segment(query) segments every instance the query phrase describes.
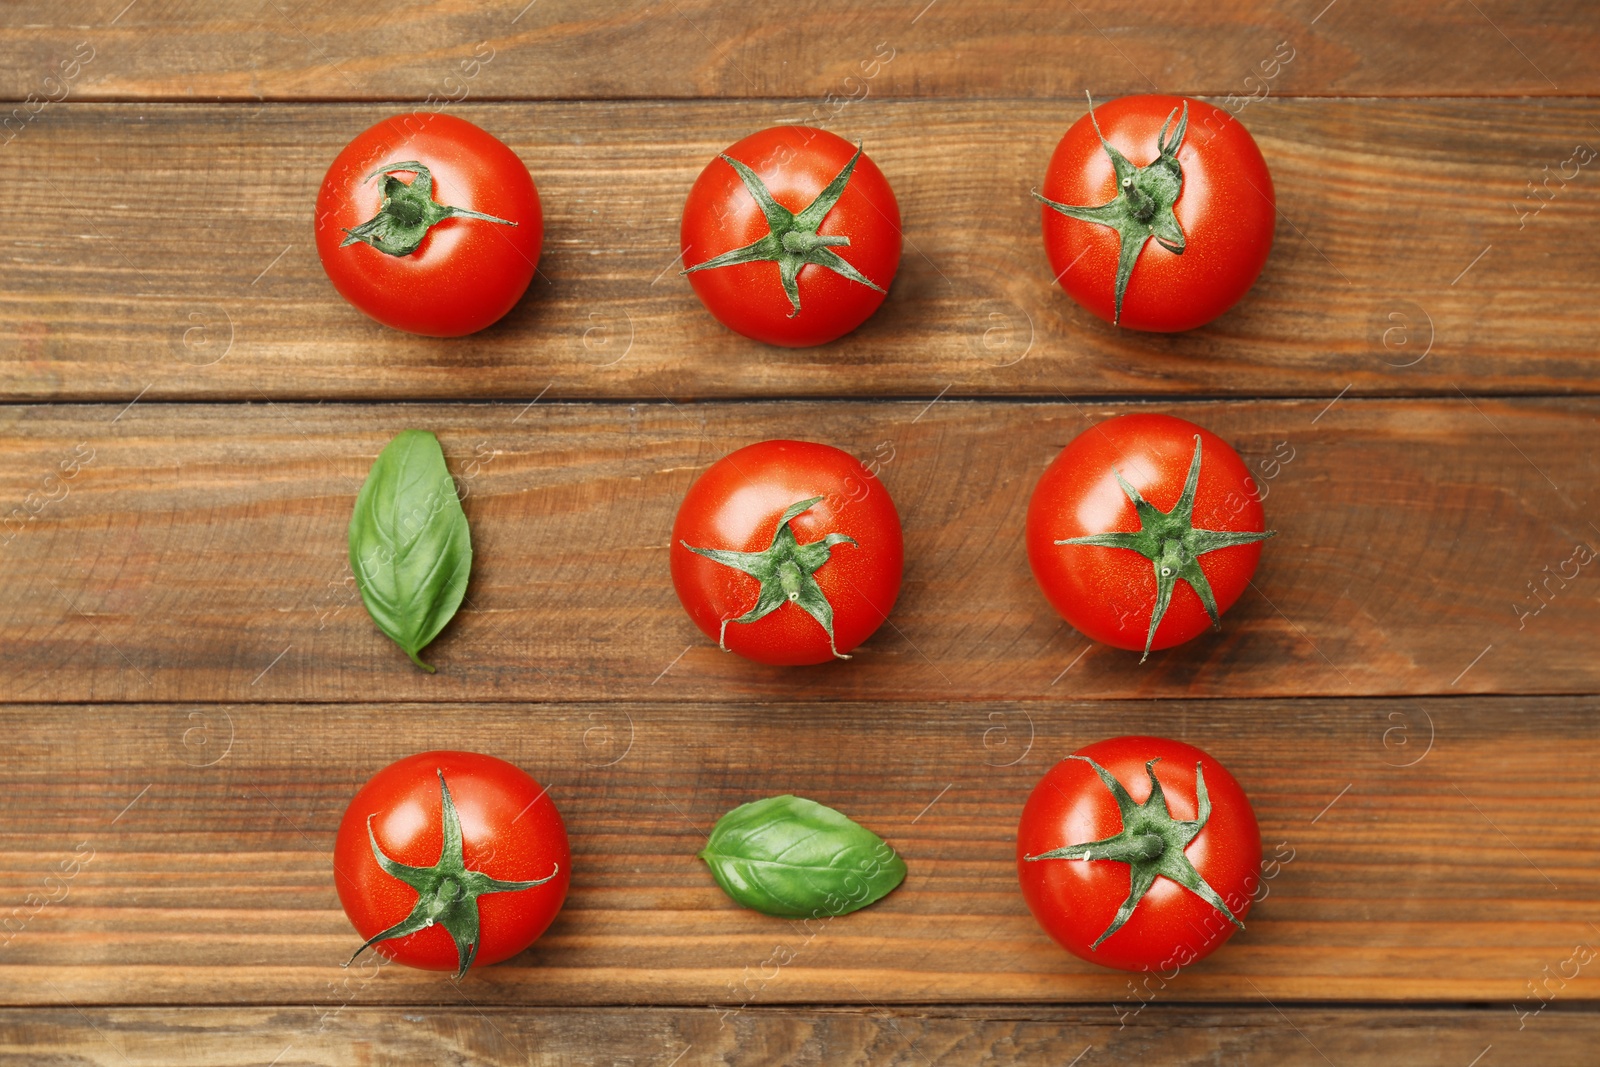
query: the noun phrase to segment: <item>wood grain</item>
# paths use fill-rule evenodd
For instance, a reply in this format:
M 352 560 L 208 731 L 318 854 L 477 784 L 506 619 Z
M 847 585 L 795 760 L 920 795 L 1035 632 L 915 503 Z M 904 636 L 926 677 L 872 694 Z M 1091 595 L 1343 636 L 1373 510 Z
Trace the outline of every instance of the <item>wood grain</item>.
M 0 41 L 1 90 L 11 99 L 54 91 L 40 84 L 81 41 L 92 44 L 95 57 L 70 87 L 81 97 L 274 100 L 317 98 L 794 97 L 809 109 L 854 96 L 1079 95 L 1087 84 L 1103 94 L 1152 91 L 1230 93 L 1261 91 L 1249 78 L 1287 42 L 1293 59 L 1264 84 L 1273 92 L 1350 95 L 1488 94 L 1525 95 L 1596 93 L 1600 83 L 1592 58 L 1600 44 L 1600 24 L 1591 5 L 1561 0 L 1516 4 L 1503 0 L 1461 5 L 1324 3 L 1254 0 L 1179 5 L 1141 2 L 1020 0 L 1002 6 L 959 0 L 806 0 L 775 7 L 688 0 L 594 4 L 575 0 L 500 0 L 487 4 L 428 3 L 378 8 L 284 0 L 176 5 L 13 0 Z M 861 67 L 876 54 L 894 56 L 888 65 Z M 487 66 L 461 66 L 476 56 L 492 56 Z
M 542 705 L 27 705 L 0 710 L 12 756 L 0 771 L 9 817 L 0 829 L 0 889 L 12 925 L 0 961 L 0 1003 L 390 1005 L 460 1003 L 440 975 L 377 963 L 340 970 L 357 943 L 335 897 L 329 858 L 339 817 L 362 781 L 395 758 L 437 747 L 473 747 L 514 761 L 551 790 L 573 845 L 573 887 L 557 921 L 529 953 L 471 974 L 459 992 L 468 1004 L 714 1004 L 739 1009 L 786 1003 L 1095 1002 L 1108 1021 L 1149 1001 L 1409 1000 L 1494 1001 L 1514 1028 L 1512 1009 L 1597 996 L 1573 946 L 1600 944 L 1591 906 L 1600 892 L 1600 828 L 1590 816 L 1600 798 L 1600 706 L 1593 697 L 1403 700 L 940 704 Z M 1079 961 L 1052 944 L 1027 913 L 1015 883 L 1014 826 L 1027 792 L 1052 762 L 1092 740 L 1123 733 L 1159 733 L 1199 743 L 1237 775 L 1257 811 L 1270 868 L 1245 933 L 1190 970 L 1130 988 L 1128 976 Z M 908 859 L 908 880 L 881 903 L 849 916 L 806 926 L 743 911 L 723 896 L 696 856 L 713 821 L 735 804 L 786 790 L 838 807 L 882 835 Z M 74 852 L 88 857 L 74 876 L 45 882 Z
M 1186 1007 L 1154 1008 L 1123 1030 L 1099 1008 L 1053 1008 L 1029 1005 L 1006 1008 L 915 1008 L 751 1010 L 723 1024 L 714 1010 L 634 1008 L 564 1009 L 351 1008 L 326 1021 L 318 1010 L 291 1007 L 222 1009 L 87 1008 L 0 1012 L 0 1065 L 62 1061 L 99 1067 L 164 1067 L 177 1062 L 215 1067 L 343 1067 L 348 1064 L 470 1063 L 482 1067 L 551 1067 L 589 1061 L 634 1066 L 717 1063 L 729 1067 L 908 1067 L 1064 1063 L 1088 1049 L 1095 1058 L 1200 1067 L 1221 1063 L 1251 1067 L 1315 1067 L 1402 1063 L 1416 1067 L 1461 1067 L 1491 1048 L 1483 1063 L 1576 1067 L 1591 1061 L 1600 1019 L 1593 1011 L 1553 1012 L 1519 1033 L 1503 1009 L 1424 1008 L 1352 1009 L 1255 1006 L 1229 1010 Z
M 1593 441 L 1600 401 L 1470 401 L 1262 401 L 1160 405 L 1231 440 L 1263 480 L 1272 540 L 1251 588 L 1213 633 L 1138 665 L 1138 655 L 1090 644 L 1057 617 L 1034 586 L 1021 539 L 1028 500 L 1038 476 L 1066 442 L 1098 420 L 1139 406 L 981 402 L 606 404 L 41 406 L 0 408 L 1 537 L 0 643 L 7 651 L 6 701 L 531 700 L 943 700 L 1529 692 L 1595 692 L 1600 683 L 1592 626 L 1600 536 L 1584 509 L 1600 481 Z M 719 651 L 687 619 L 670 584 L 666 555 L 672 518 L 696 473 L 737 446 L 783 436 L 825 441 L 881 463 L 879 480 L 903 516 L 909 565 L 891 620 L 847 662 L 815 668 L 771 669 Z M 346 533 L 353 499 L 373 459 L 393 434 L 411 426 L 437 431 L 464 497 L 475 545 L 474 573 L 463 610 L 429 650 L 438 675 L 421 673 L 370 622 L 349 578 Z
M 1600 479 L 1596 166 L 1600 9 L 1570 0 L 1466 3 L 793 0 L 781 7 L 711 1 L 356 4 L 14 0 L 0 14 L 0 137 L 9 210 L 0 267 L 0 641 L 0 1065 L 690 1064 L 1430 1064 L 1439 1067 L 1592 1064 L 1600 1026 L 1594 963 L 1600 893 L 1600 689 L 1594 565 Z M 1015 891 L 1014 825 L 1025 795 L 1052 761 L 1091 740 L 1136 731 L 1186 738 L 1227 763 L 1254 799 L 1271 868 L 1248 930 L 1212 959 L 1167 980 L 1102 972 L 1050 944 Z M 1049 276 L 1030 193 L 1085 91 L 1204 94 L 1241 115 L 1268 157 L 1281 209 L 1273 253 L 1255 290 L 1212 327 L 1176 338 L 1118 332 L 1078 310 Z M 1067 439 L 1139 400 L 1196 420 L 1235 442 L 1262 480 L 1277 538 L 1222 631 L 1147 663 L 1085 642 L 1048 609 L 1026 569 L 1020 530 L 1033 480 Z M 846 666 L 774 672 L 716 652 L 678 608 L 665 568 L 671 516 L 696 473 L 735 446 L 775 435 L 827 440 L 876 461 L 907 525 L 908 571 L 894 620 Z M 513 759 L 551 788 L 571 830 L 576 871 L 565 911 L 533 951 L 457 983 L 394 966 L 338 967 L 356 943 L 330 882 L 332 835 L 350 795 L 385 762 L 431 747 L 473 748 Z M 311 203 L 328 161 L 361 128 L 413 107 L 456 110 L 511 144 L 539 182 L 548 224 L 538 279 L 507 321 L 463 342 L 416 339 L 373 325 L 337 298 L 311 248 Z M 677 272 L 678 218 L 690 182 L 716 152 L 754 128 L 807 121 L 862 140 L 897 189 L 907 253 L 886 306 L 853 337 L 794 353 L 744 342 L 707 316 Z M 348 579 L 344 531 L 359 481 L 388 437 L 409 425 L 438 430 L 472 522 L 478 562 L 465 610 L 430 651 L 440 675 L 417 673 L 368 620 Z M 786 789 L 833 804 L 880 832 L 909 858 L 908 882 L 873 908 L 811 929 L 738 910 L 694 857 L 714 819 L 734 804 Z
M 1085 110 L 1081 100 L 869 101 L 841 117 L 837 130 L 863 139 L 896 188 L 905 221 L 906 253 L 889 301 L 861 330 L 834 345 L 799 351 L 768 348 L 736 336 L 707 315 L 677 271 L 679 213 L 694 175 L 725 146 L 757 127 L 804 117 L 791 101 L 476 104 L 459 110 L 506 140 L 532 168 L 548 214 L 545 254 L 528 297 L 501 323 L 467 340 L 413 338 L 374 324 L 341 300 L 326 279 L 311 244 L 311 205 L 327 164 L 346 141 L 396 105 L 65 105 L 45 110 L 5 148 L 12 206 L 0 270 L 0 397 L 37 400 L 439 398 L 679 398 L 720 396 L 1253 395 L 1588 393 L 1598 389 L 1592 340 L 1600 331 L 1600 277 L 1584 242 L 1600 225 L 1594 166 L 1578 167 L 1573 146 L 1600 138 L 1586 102 L 1269 100 L 1243 112 L 1273 171 L 1281 211 L 1275 248 L 1260 281 L 1240 306 L 1209 327 L 1179 337 L 1120 332 L 1083 312 L 1054 284 L 1039 237 L 1039 207 L 1029 198 L 1063 129 Z

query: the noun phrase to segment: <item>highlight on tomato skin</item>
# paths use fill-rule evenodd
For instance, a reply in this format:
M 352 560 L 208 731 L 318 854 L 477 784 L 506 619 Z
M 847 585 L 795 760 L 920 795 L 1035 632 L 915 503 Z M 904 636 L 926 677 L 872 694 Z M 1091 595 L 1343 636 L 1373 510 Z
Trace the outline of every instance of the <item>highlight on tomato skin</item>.
M 318 193 L 314 226 L 318 256 L 334 288 L 351 304 L 385 326 L 424 336 L 457 337 L 480 331 L 505 316 L 524 295 L 534 275 L 542 246 L 543 226 L 539 195 L 527 167 L 507 145 L 476 125 L 448 114 L 415 113 L 392 116 L 359 133 L 332 161 Z
M 1262 848 L 1256 815 L 1241 785 L 1225 767 L 1201 749 L 1173 739 L 1127 735 L 1089 744 L 1049 769 L 1029 794 L 1019 821 L 1016 850 L 1019 884 L 1030 911 L 1050 938 L 1078 957 L 1099 965 L 1129 971 L 1172 971 L 1204 959 L 1242 929 L 1261 888 Z
M 764 343 L 786 347 L 807 347 L 831 342 L 862 325 L 881 306 L 896 274 L 902 251 L 901 218 L 896 198 L 884 174 L 861 145 L 819 128 L 785 125 L 746 136 L 709 161 L 690 189 L 683 211 L 680 233 L 683 272 L 706 309 L 729 329 Z
M 1269 257 L 1275 228 L 1276 204 L 1271 174 L 1255 140 L 1236 117 L 1215 105 L 1192 98 L 1148 93 L 1096 103 L 1068 129 L 1056 147 L 1035 198 L 1040 202 L 1042 233 L 1053 275 L 1075 302 L 1103 320 L 1126 328 L 1156 332 L 1181 332 L 1207 325 L 1236 305 L 1254 285 Z
M 743 447 L 715 462 L 692 484 L 674 519 L 669 556 L 674 589 L 692 621 L 709 639 L 745 658 L 775 666 L 812 665 L 846 658 L 887 620 L 900 590 L 904 559 L 903 535 L 898 513 L 884 483 L 857 458 L 833 446 L 804 441 L 771 440 Z
M 1149 652 L 1170 648 L 1222 627 L 1221 618 L 1250 586 L 1266 539 L 1276 532 L 1267 530 L 1257 484 L 1237 452 L 1224 440 L 1199 425 L 1167 414 L 1140 412 L 1109 418 L 1077 434 L 1044 470 L 1029 500 L 1025 538 L 1031 571 L 1047 600 L 1064 619 L 1087 638 L 1122 649 Z
M 364 943 L 352 954 L 351 963 L 370 947 L 384 958 L 413 967 L 465 974 L 469 967 L 493 965 L 525 950 L 544 933 L 563 906 L 571 878 L 571 852 L 564 823 L 548 791 L 517 766 L 489 755 L 458 751 L 429 751 L 405 757 L 379 770 L 353 797 L 340 823 L 333 854 L 334 883 L 343 908 Z

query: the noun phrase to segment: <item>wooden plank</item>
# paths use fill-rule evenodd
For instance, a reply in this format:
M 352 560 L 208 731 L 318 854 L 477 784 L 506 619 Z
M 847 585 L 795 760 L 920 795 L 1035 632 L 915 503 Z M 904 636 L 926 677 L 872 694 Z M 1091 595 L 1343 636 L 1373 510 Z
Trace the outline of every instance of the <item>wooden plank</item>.
M 1595 698 L 1481 698 L 1021 704 L 471 705 L 35 705 L 0 709 L 11 756 L 0 769 L 8 816 L 0 830 L 0 888 L 10 935 L 0 959 L 0 1004 L 302 1004 L 328 1012 L 373 1005 L 713 1004 L 740 1012 L 778 1004 L 1090 1002 L 1102 1023 L 1175 1001 L 1493 1001 L 1503 1029 L 1515 1029 L 1515 1013 L 1597 996 L 1575 947 L 1597 944 L 1592 903 L 1600 893 L 1599 707 Z M 1055 947 L 1031 919 L 1015 886 L 1014 831 L 1025 796 L 1051 762 L 1091 740 L 1127 732 L 1168 734 L 1202 745 L 1232 770 L 1253 800 L 1271 867 L 1247 929 L 1211 958 L 1179 974 L 1145 980 L 1092 966 Z M 441 975 L 374 963 L 340 970 L 358 942 L 338 906 L 328 863 L 338 819 L 361 781 L 393 758 L 448 746 L 480 748 L 518 763 L 551 789 L 573 840 L 573 883 L 564 911 L 533 950 L 451 987 Z M 737 803 L 785 790 L 836 806 L 885 836 L 908 860 L 907 882 L 870 910 L 808 926 L 743 911 L 722 895 L 696 856 L 714 819 Z M 87 857 L 71 877 L 45 882 L 72 855 Z
M 448 405 L 130 405 L 0 407 L 0 539 L 0 645 L 8 651 L 4 701 L 630 699 L 705 701 L 1016 699 L 1600 691 L 1592 622 L 1599 535 L 1581 505 L 1595 498 L 1597 400 L 1467 401 L 1263 401 L 1161 405 L 1210 427 L 1241 449 L 1265 486 L 1267 520 L 1277 531 L 1250 589 L 1216 632 L 1138 665 L 1138 655 L 1090 644 L 1055 615 L 1033 583 L 1021 542 L 1026 506 L 1038 475 L 1068 440 L 1098 420 L 1139 406 L 971 402 Z M 697 472 L 743 443 L 782 436 L 823 440 L 875 461 L 906 526 L 906 582 L 890 621 L 847 664 L 774 670 L 721 652 L 693 627 L 671 588 L 666 556 L 673 515 Z M 473 527 L 476 557 L 466 605 L 429 651 L 437 676 L 416 670 L 367 618 L 348 573 L 346 532 L 353 501 L 372 460 L 394 433 L 414 425 L 439 432 Z
M 888 302 L 853 336 L 817 350 L 777 350 L 743 340 L 709 317 L 677 272 L 679 212 L 694 176 L 716 152 L 754 128 L 803 117 L 792 102 L 499 104 L 460 109 L 509 142 L 531 166 L 548 210 L 546 250 L 530 294 L 501 324 L 467 341 L 416 339 L 376 325 L 343 302 L 326 280 L 310 240 L 311 203 L 326 166 L 346 140 L 395 106 L 72 105 L 45 112 L 7 147 L 12 204 L 0 277 L 0 395 L 11 399 L 362 398 L 591 398 L 1127 394 L 1356 395 L 1594 392 L 1593 339 L 1600 331 L 1600 279 L 1582 242 L 1600 226 L 1593 165 L 1580 169 L 1573 146 L 1599 137 L 1585 102 L 1272 100 L 1245 113 L 1274 171 L 1282 214 L 1272 258 L 1247 300 L 1210 327 L 1177 337 L 1120 332 L 1077 308 L 1054 283 L 1039 237 L 1039 208 L 1029 197 L 1058 138 L 1084 105 L 1072 100 L 865 102 L 836 127 L 863 140 L 895 185 L 905 219 L 906 255 Z
M 471 1063 L 480 1067 L 548 1067 L 590 1061 L 632 1066 L 684 1064 L 912 1067 L 1066 1062 L 1077 1052 L 1085 1064 L 1109 1060 L 1184 1065 L 1232 1064 L 1289 1067 L 1402 1063 L 1419 1067 L 1463 1067 L 1477 1054 L 1483 1064 L 1581 1065 L 1590 1061 L 1600 1031 L 1600 1016 L 1591 1010 L 1553 1013 L 1520 1033 L 1509 1027 L 1503 1009 L 1419 1008 L 1360 1010 L 1341 1008 L 1155 1009 L 1125 1029 L 1096 1009 L 1027 1007 L 1003 1008 L 792 1009 L 751 1011 L 722 1025 L 714 1010 L 634 1008 L 570 1009 L 350 1008 L 325 1022 L 319 1012 L 302 1008 L 191 1009 L 104 1008 L 0 1011 L 0 1062 L 66 1062 L 103 1067 L 170 1067 L 175 1064 L 229 1067 L 271 1063 L 276 1067 L 340 1067 L 352 1063 Z
M 781 9 L 704 0 L 594 5 L 577 0 L 502 0 L 489 4 L 432 3 L 391 10 L 295 2 L 215 2 L 197 6 L 12 0 L 0 42 L 1 89 L 9 100 L 62 91 L 42 82 L 85 42 L 93 58 L 67 86 L 82 98 L 235 99 L 423 99 L 785 96 L 802 98 L 824 115 L 852 97 L 1078 95 L 1087 84 L 1108 95 L 1142 91 L 1367 95 L 1593 94 L 1600 88 L 1592 57 L 1600 46 L 1600 20 L 1582 0 L 1382 5 L 1250 0 L 1178 5 L 1142 2 L 1019 0 L 1000 9 L 983 3 L 804 0 Z

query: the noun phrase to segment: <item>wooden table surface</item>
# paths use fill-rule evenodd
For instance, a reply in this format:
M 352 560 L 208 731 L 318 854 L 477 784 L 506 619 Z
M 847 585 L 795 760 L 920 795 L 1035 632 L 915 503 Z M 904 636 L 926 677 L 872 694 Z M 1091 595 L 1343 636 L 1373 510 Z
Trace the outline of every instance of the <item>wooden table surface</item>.
M 0 285 L 0 728 L 0 1064 L 902 1064 L 1593 1064 L 1600 1020 L 1600 550 L 1600 267 L 1600 9 L 1578 0 L 1536 2 L 851 0 L 354 4 L 15 0 L 0 10 L 0 184 L 8 202 Z M 1054 947 L 1028 914 L 1015 884 L 1012 835 L 1026 792 L 1052 762 L 1093 739 L 1135 731 L 1182 737 L 1227 763 L 1254 800 L 1272 868 L 1248 931 L 1171 981 L 1099 970 Z M 1029 194 L 1088 88 L 1098 101 L 1141 90 L 1204 95 L 1237 112 L 1261 144 L 1280 196 L 1276 245 L 1254 291 L 1214 325 L 1176 338 L 1117 331 L 1077 308 L 1052 282 Z M 1277 537 L 1222 632 L 1139 663 L 1067 628 L 1033 587 L 1021 542 L 1028 493 L 1053 454 L 1091 421 L 1147 406 L 1204 422 L 1259 470 Z M 907 530 L 906 586 L 891 623 L 848 664 L 776 671 L 720 654 L 678 608 L 666 567 L 671 517 L 696 473 L 735 446 L 775 436 L 807 436 L 878 458 Z M 330 846 L 351 793 L 386 762 L 432 746 L 491 751 L 547 783 L 570 827 L 575 869 L 566 908 L 533 950 L 463 980 L 381 965 L 340 969 L 356 941 L 332 888 Z M 338 147 L 374 120 L 432 102 L 490 129 L 525 160 L 547 211 L 544 257 L 528 297 L 499 325 L 463 341 L 409 338 L 364 319 L 326 283 L 310 238 L 313 194 Z M 753 128 L 808 121 L 864 141 L 900 197 L 907 254 L 882 311 L 848 339 L 815 350 L 771 350 L 720 328 L 674 270 L 681 201 L 706 159 Z M 357 487 L 387 438 L 411 425 L 436 430 L 465 498 L 478 556 L 468 600 L 420 673 L 374 629 L 352 587 L 343 534 Z M 837 806 L 883 834 L 909 861 L 905 886 L 878 905 L 813 931 L 736 908 L 694 856 L 713 820 L 735 803 L 788 790 Z M 1259 63 L 1293 53 L 1264 84 Z

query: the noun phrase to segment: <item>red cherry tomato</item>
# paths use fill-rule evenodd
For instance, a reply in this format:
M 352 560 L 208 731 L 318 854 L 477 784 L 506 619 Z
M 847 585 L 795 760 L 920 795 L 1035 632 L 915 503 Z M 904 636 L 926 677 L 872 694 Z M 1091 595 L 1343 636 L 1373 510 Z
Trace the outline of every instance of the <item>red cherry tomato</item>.
M 539 198 L 528 169 L 509 147 L 470 122 L 445 114 L 411 114 L 392 117 L 361 133 L 333 160 L 318 194 L 315 225 L 316 246 L 326 273 L 344 299 L 381 323 L 413 333 L 442 337 L 462 336 L 482 329 L 504 316 L 521 298 L 535 272 L 544 233 Z M 420 163 L 427 173 L 405 167 L 385 174 L 379 171 L 406 162 Z M 447 206 L 458 213 L 427 224 Z
M 430 751 L 404 758 L 380 770 L 353 798 L 340 824 L 334 851 L 335 884 L 345 912 L 360 935 L 368 940 L 407 921 L 416 931 L 376 942 L 376 951 L 387 958 L 421 969 L 458 971 L 499 962 L 526 949 L 545 931 L 562 906 L 570 880 L 570 850 L 563 821 L 546 791 L 524 771 L 498 758 L 468 752 Z M 386 858 L 412 868 L 425 868 L 422 890 L 383 868 L 373 850 L 373 840 Z M 449 848 L 451 812 L 459 824 L 459 852 Z
M 1045 245 L 1057 280 L 1076 302 L 1103 319 L 1135 329 L 1164 332 L 1188 330 L 1209 323 L 1233 306 L 1248 291 L 1264 266 L 1271 247 L 1276 213 L 1273 182 L 1255 141 L 1241 123 L 1226 111 L 1199 100 L 1163 95 L 1126 96 L 1095 107 L 1068 130 L 1054 151 L 1040 192 Z M 1126 283 L 1119 319 L 1116 299 L 1121 249 L 1132 240 L 1142 245 Z M 1126 207 L 1135 214 L 1118 216 L 1125 228 L 1066 215 L 1050 204 L 1096 212 L 1102 220 Z M 1127 166 L 1117 164 L 1096 133 L 1094 122 Z M 1137 215 L 1145 190 L 1149 193 L 1150 218 L 1144 221 Z M 1137 189 L 1122 192 L 1119 165 Z M 1176 187 L 1169 178 L 1173 159 L 1182 174 Z M 1188 109 L 1181 139 L 1176 131 Z
M 1241 786 L 1223 766 L 1198 748 L 1169 739 L 1131 736 L 1102 740 L 1077 751 L 1076 756 L 1059 762 L 1046 773 L 1027 799 L 1017 833 L 1017 864 L 1023 895 L 1033 915 L 1055 941 L 1084 960 L 1133 971 L 1182 967 L 1209 954 L 1230 937 L 1249 912 L 1259 886 L 1262 853 L 1257 819 Z M 1124 789 L 1132 818 L 1094 767 L 1101 767 Z M 1197 790 L 1197 776 L 1203 776 L 1210 812 L 1198 829 L 1193 825 L 1206 815 Z M 1160 783 L 1165 800 L 1152 802 L 1151 773 Z M 1135 897 L 1131 892 L 1142 873 L 1149 888 Z M 1132 911 L 1118 924 L 1120 911 L 1132 901 Z M 1176 877 L 1151 872 L 1161 866 Z M 1071 847 L 1101 842 L 1091 850 Z M 1030 859 L 1064 851 L 1070 855 Z M 1208 890 L 1227 912 L 1207 898 Z
M 745 137 L 708 164 L 693 185 L 684 208 L 681 230 L 683 260 L 694 292 L 717 319 L 740 334 L 774 345 L 798 347 L 828 343 L 861 325 L 882 302 L 898 268 L 902 244 L 899 206 L 887 181 L 872 159 L 835 134 L 803 126 L 779 126 Z M 827 190 L 849 168 L 843 189 Z M 750 168 L 744 174 L 729 159 Z
M 1125 649 L 1165 649 L 1187 641 L 1217 624 L 1196 587 L 1208 586 L 1219 618 L 1247 587 L 1257 565 L 1266 531 L 1257 486 L 1236 451 L 1218 436 L 1190 422 L 1163 414 L 1133 414 L 1111 418 L 1084 431 L 1067 445 L 1041 476 L 1030 500 L 1026 524 L 1028 556 L 1034 576 L 1053 607 L 1080 632 L 1091 639 Z M 1084 538 L 1124 539 L 1147 528 L 1118 475 L 1156 511 L 1171 513 L 1157 518 L 1145 547 L 1172 550 L 1171 558 L 1151 559 L 1135 548 L 1059 542 Z M 1200 469 L 1193 501 L 1185 503 L 1186 478 L 1197 463 Z M 1170 602 L 1157 619 L 1162 584 L 1171 585 Z
M 885 487 L 859 460 L 836 448 L 810 442 L 773 440 L 741 448 L 713 464 L 691 487 L 675 517 L 670 554 L 672 578 L 680 600 L 697 626 L 725 648 L 753 660 L 774 665 L 816 664 L 842 657 L 868 638 L 886 619 L 899 593 L 903 566 L 903 542 L 899 516 Z

